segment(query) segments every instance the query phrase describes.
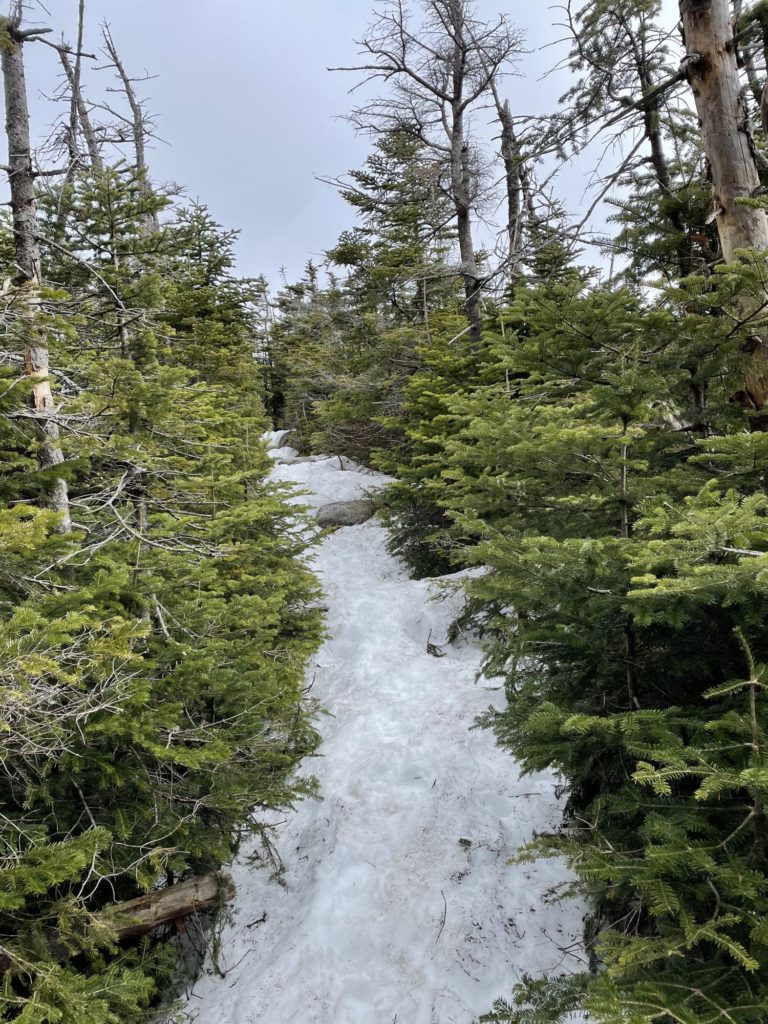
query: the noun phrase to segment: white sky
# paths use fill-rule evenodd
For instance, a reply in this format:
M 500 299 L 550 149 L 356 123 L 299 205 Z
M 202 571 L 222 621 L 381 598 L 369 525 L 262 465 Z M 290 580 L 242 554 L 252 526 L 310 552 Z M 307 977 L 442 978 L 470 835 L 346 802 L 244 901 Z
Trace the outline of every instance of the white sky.
M 341 117 L 353 102 L 347 94 L 353 76 L 328 73 L 327 66 L 354 63 L 356 44 L 370 19 L 372 0 L 87 0 L 88 36 L 85 49 L 98 47 L 98 24 L 106 18 L 131 74 L 149 72 L 158 77 L 140 87 L 157 116 L 162 139 L 150 154 L 152 177 L 186 184 L 190 196 L 199 197 L 226 226 L 240 228 L 239 259 L 242 274 L 264 274 L 277 285 L 281 265 L 294 280 L 309 257 L 318 258 L 353 221 L 353 211 L 315 176 L 336 176 L 361 165 L 369 149 L 367 139 L 358 137 Z M 537 113 L 553 109 L 567 82 L 562 76 L 541 81 L 540 75 L 558 59 L 558 47 L 541 49 L 559 38 L 557 8 L 539 0 L 479 0 L 479 10 L 490 18 L 501 10 L 528 35 L 525 76 L 508 80 L 507 89 L 513 111 Z M 56 114 L 41 96 L 53 90 L 58 67 L 56 55 L 48 47 L 28 46 L 28 77 L 37 131 L 41 135 Z M 35 17 L 73 37 L 77 0 L 29 0 Z M 562 181 L 571 208 L 582 202 L 587 167 L 569 169 Z M 677 0 L 665 0 L 670 26 L 675 24 Z

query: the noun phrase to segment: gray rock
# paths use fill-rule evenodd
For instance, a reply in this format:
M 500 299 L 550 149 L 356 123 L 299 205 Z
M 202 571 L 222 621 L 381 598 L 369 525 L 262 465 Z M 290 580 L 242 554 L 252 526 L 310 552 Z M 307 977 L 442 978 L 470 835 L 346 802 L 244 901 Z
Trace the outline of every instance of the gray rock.
M 317 513 L 317 522 L 322 527 L 359 525 L 370 519 L 376 511 L 376 506 L 373 501 L 365 499 L 332 503 L 321 507 Z
M 263 435 L 268 450 L 278 449 L 284 447 L 287 438 L 293 432 L 290 430 L 279 430 L 277 431 L 270 431 Z

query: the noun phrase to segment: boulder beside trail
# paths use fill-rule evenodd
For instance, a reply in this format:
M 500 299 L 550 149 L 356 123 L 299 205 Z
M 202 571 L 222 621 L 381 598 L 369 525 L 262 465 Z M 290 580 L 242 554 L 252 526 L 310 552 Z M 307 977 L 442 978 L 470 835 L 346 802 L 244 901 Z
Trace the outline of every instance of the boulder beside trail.
M 332 503 L 321 507 L 317 513 L 317 522 L 322 528 L 334 526 L 340 527 L 358 525 L 364 523 L 372 517 L 377 509 L 373 501 L 365 499 L 345 501 Z

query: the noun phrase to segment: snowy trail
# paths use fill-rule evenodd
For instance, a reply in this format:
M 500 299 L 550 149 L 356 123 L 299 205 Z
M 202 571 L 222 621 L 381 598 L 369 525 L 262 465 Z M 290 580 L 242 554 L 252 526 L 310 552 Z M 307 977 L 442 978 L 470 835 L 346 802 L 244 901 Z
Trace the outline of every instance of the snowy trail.
M 305 800 L 278 828 L 277 845 L 285 865 L 284 888 L 249 861 L 255 845 L 233 866 L 238 892 L 233 923 L 224 927 L 219 961 L 226 978 L 206 972 L 187 996 L 187 1020 L 212 1024 L 471 1024 L 525 972 L 539 975 L 578 967 L 582 909 L 573 902 L 557 903 L 550 895 L 565 873 L 559 861 L 511 867 L 507 861 L 522 842 L 558 821 L 553 778 L 543 775 L 519 779 L 514 763 L 485 730 L 470 730 L 475 716 L 501 697 L 497 684 L 475 680 L 482 655 L 472 639 L 446 645 L 446 632 L 462 600 L 457 594 L 432 599 L 438 588 L 434 581 L 411 581 L 404 567 L 386 551 L 385 530 L 373 522 L 332 532 L 321 543 L 314 563 L 327 595 L 329 637 L 313 665 L 314 695 L 330 714 L 321 718 L 322 749 L 306 768 L 320 779 L 322 800 Z M 378 478 L 336 458 L 295 463 L 290 449 L 280 449 L 275 475 L 313 489 L 315 505 L 363 496 Z M 438 645 L 443 658 L 427 651 L 428 643 Z

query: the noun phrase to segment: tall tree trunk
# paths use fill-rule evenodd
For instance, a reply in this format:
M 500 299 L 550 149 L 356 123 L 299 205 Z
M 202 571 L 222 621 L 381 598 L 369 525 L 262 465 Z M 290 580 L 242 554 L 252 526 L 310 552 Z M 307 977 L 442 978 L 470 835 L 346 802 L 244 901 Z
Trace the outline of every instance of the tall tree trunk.
M 64 43 L 56 48 L 70 88 L 70 113 L 68 131 L 69 164 L 64 182 L 64 186 L 71 186 L 77 177 L 83 164 L 79 143 L 81 133 L 85 141 L 91 170 L 95 172 L 103 171 L 104 165 L 96 134 L 82 90 L 82 67 L 85 9 L 85 0 L 79 0 L 78 29 L 74 65 L 70 59 L 70 50 Z M 61 204 L 54 230 L 55 238 L 64 240 L 67 216 L 66 204 Z
M 756 196 L 761 188 L 738 74 L 737 57 L 729 0 L 680 0 L 680 10 L 689 64 L 689 77 L 701 126 L 705 152 L 711 168 L 715 209 L 721 245 L 726 262 L 736 262 L 738 250 L 768 251 L 768 217 L 764 210 L 739 202 Z M 752 364 L 748 372 L 743 395 L 739 396 L 745 405 L 761 410 L 768 400 L 768 349 L 761 339 L 755 338 L 751 345 Z M 768 293 L 755 297 L 755 307 L 768 300 Z
M 101 170 L 103 166 L 100 150 L 87 106 L 84 100 L 82 89 L 82 65 L 85 13 L 85 0 L 79 0 L 77 40 L 74 65 L 70 62 L 68 49 L 64 46 L 58 47 L 59 56 L 71 90 L 70 105 L 70 129 L 71 143 L 76 149 L 78 134 L 82 132 L 88 151 L 91 167 L 95 170 Z
M 500 151 L 504 167 L 507 198 L 507 227 L 509 243 L 509 276 L 514 277 L 523 273 L 522 259 L 524 236 L 524 224 L 526 211 L 525 198 L 525 167 L 515 131 L 514 122 L 508 101 L 500 102 L 494 85 L 493 89 L 497 112 L 501 128 L 501 140 Z
M 752 150 L 738 74 L 736 48 L 728 0 L 680 0 L 680 10 L 689 62 L 689 77 L 701 126 L 705 150 L 712 172 L 714 199 L 719 233 L 726 262 L 734 262 L 736 249 L 754 249 L 760 251 L 768 250 L 768 218 L 763 210 L 740 204 L 738 200 L 758 195 L 761 184 Z
M 28 105 L 23 54 L 24 35 L 19 26 L 19 18 L 5 24 L 10 44 L 2 47 L 2 70 L 5 94 L 6 124 L 9 154 L 8 163 L 16 265 L 17 272 L 15 280 L 20 311 L 19 324 L 23 335 L 25 372 L 31 383 L 30 405 L 39 443 L 38 459 L 41 470 L 52 470 L 64 462 L 49 375 L 49 351 L 44 327 L 40 324 L 40 302 L 41 272 L 34 170 L 32 162 Z M 61 530 L 68 533 L 71 529 L 67 479 L 53 475 L 49 493 L 50 506 L 61 515 Z
M 450 159 L 451 189 L 457 221 L 457 231 L 461 264 L 460 271 L 464 283 L 466 316 L 470 327 L 469 335 L 472 348 L 478 347 L 482 337 L 481 293 L 483 284 L 477 265 L 472 233 L 472 171 L 465 122 L 467 75 L 467 45 L 465 27 L 466 10 L 463 0 L 448 0 L 441 20 L 448 25 L 452 48 L 451 63 L 452 93 L 450 105 Z
M 79 74 L 72 64 L 66 51 L 61 49 L 59 55 L 72 92 L 72 98 L 73 106 L 70 117 L 70 131 L 75 137 L 80 130 L 85 140 L 92 169 L 99 171 L 103 169 L 104 165 L 95 131 L 83 95 Z
M 466 316 L 470 327 L 469 335 L 472 346 L 477 348 L 482 338 L 482 322 L 481 297 L 483 284 L 477 265 L 472 233 L 471 204 L 471 186 L 472 182 L 468 143 L 463 137 L 462 119 L 459 115 L 459 126 L 455 134 L 452 156 L 452 167 L 453 189 L 457 221 L 457 228 L 461 265 L 461 275 L 464 283 Z

